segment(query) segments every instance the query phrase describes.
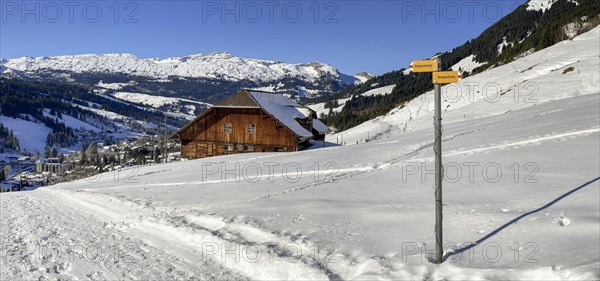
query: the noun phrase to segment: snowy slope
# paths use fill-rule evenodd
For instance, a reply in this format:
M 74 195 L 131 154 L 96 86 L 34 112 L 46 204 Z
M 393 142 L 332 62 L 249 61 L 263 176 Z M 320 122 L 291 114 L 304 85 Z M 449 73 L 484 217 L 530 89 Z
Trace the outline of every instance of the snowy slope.
M 545 11 L 550 9 L 552 6 L 557 0 L 530 0 L 527 4 L 527 10 L 533 10 L 545 12 Z M 578 2 L 575 0 L 568 0 L 566 1 L 572 2 L 578 5 Z
M 50 110 L 46 109 L 43 113 L 45 117 L 49 117 L 52 118 L 58 122 L 64 123 L 67 127 L 70 127 L 74 129 L 82 129 L 95 132 L 97 133 L 102 131 L 102 130 L 90 124 L 73 117 L 66 114 L 60 114 L 63 116 L 60 118 L 49 114 Z
M 182 117 L 191 120 L 197 116 L 196 112 L 197 108 L 204 109 L 208 108 L 212 104 L 180 98 L 167 97 L 156 95 L 149 95 L 140 93 L 122 92 L 120 91 L 112 93 L 112 96 L 120 100 L 147 105 L 156 109 L 161 109 L 166 106 L 170 106 L 173 110 L 177 109 L 177 112 L 172 112 L 171 109 L 167 111 L 167 114 L 178 117 Z
M 458 84 L 442 86 L 444 124 L 501 114 L 509 111 L 541 104 L 548 101 L 582 95 L 593 94 L 597 95 L 600 90 L 599 58 L 600 54 L 600 26 L 575 38 L 571 41 L 564 41 L 513 62 L 461 80 Z M 349 144 L 363 141 L 367 136 L 381 138 L 410 131 L 431 127 L 433 114 L 433 92 L 431 91 L 410 102 L 403 109 L 397 108 L 386 115 L 369 121 L 333 136 L 333 138 L 344 136 L 344 140 Z
M 47 135 L 53 130 L 45 126 L 29 121 L 21 119 L 17 119 L 5 116 L 0 115 L 0 122 L 6 127 L 13 131 L 16 137 L 19 141 L 20 148 L 25 149 L 29 152 L 33 153 L 37 150 L 39 152 L 43 152 L 46 144 Z
M 451 67 L 452 70 L 461 72 L 462 73 L 467 72 L 471 72 L 476 68 L 485 64 L 486 63 L 481 63 L 474 60 L 474 55 L 471 55 L 463 59 L 456 64 Z
M 390 85 L 388 86 L 378 87 L 361 94 L 361 95 L 365 96 L 384 95 L 391 93 L 395 85 Z M 321 114 L 329 114 L 329 108 L 325 108 L 325 103 L 318 103 L 316 104 L 308 105 L 309 107 L 317 112 L 317 116 L 321 116 Z M 350 98 L 345 98 L 341 99 L 338 99 L 338 107 L 332 109 L 333 112 L 340 112 L 344 106 L 346 102 L 350 100 Z
M 240 58 L 227 53 L 208 53 L 182 57 L 167 58 L 162 60 L 156 59 L 147 59 L 139 58 L 131 54 L 116 54 L 59 56 L 49 57 L 25 57 L 3 60 L 2 65 L 11 69 L 27 72 L 33 72 L 45 69 L 71 71 L 79 73 L 93 72 L 104 73 L 122 73 L 140 76 L 145 76 L 157 79 L 166 79 L 170 76 L 213 78 L 223 78 L 229 80 L 236 81 L 245 79 L 255 81 L 272 81 L 291 76 L 299 77 L 309 81 L 315 80 L 325 75 L 336 77 L 341 81 L 348 78 L 337 71 L 334 67 L 316 62 L 304 64 L 288 64 L 280 62 L 252 59 Z
M 365 96 L 369 96 L 386 95 L 392 92 L 392 91 L 395 86 L 396 85 L 390 85 L 388 86 L 381 87 L 374 89 L 373 89 L 361 94 L 361 95 Z
M 542 11 L 549 10 L 556 0 L 530 0 L 527 4 L 527 10 L 533 10 Z
M 187 99 L 166 97 L 160 96 L 150 95 L 138 93 L 124 92 L 116 92 L 112 95 L 119 99 L 129 101 L 129 102 L 140 103 L 156 108 L 159 108 L 163 106 L 178 103 L 182 101 L 193 103 L 205 106 L 211 106 L 211 104 L 191 100 Z
M 3 218 L 0 231 L 9 248 L 0 274 L 3 279 L 23 278 L 106 279 L 195 279 L 310 280 L 449 279 L 521 280 L 598 279 L 600 245 L 599 168 L 599 100 L 597 95 L 585 95 L 552 101 L 498 115 L 452 123 L 445 127 L 444 159 L 448 169 L 444 190 L 445 210 L 445 237 L 448 247 L 466 250 L 439 267 L 426 261 L 433 249 L 433 176 L 416 172 L 413 168 L 432 170 L 431 130 L 425 129 L 359 145 L 318 149 L 294 153 L 264 153 L 236 155 L 136 168 L 27 192 L 0 195 Z M 73 244 L 75 253 L 71 261 L 68 254 L 34 257 L 35 242 L 46 246 L 49 242 Z M 122 246 L 122 256 L 116 261 L 110 250 L 95 260 L 84 254 L 85 248 L 109 249 L 115 245 Z M 485 169 L 491 165 L 501 168 L 500 176 Z M 475 163 L 473 176 L 469 176 L 466 163 Z M 456 177 L 456 165 L 462 168 L 462 176 Z M 472 248 L 465 248 L 475 241 L 480 241 Z

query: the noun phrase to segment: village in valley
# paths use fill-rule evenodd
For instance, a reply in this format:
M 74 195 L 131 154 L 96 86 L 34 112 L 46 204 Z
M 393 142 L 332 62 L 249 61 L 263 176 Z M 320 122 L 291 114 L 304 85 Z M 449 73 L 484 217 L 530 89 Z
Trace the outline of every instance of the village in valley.
M 26 191 L 53 184 L 91 177 L 105 172 L 118 171 L 139 165 L 149 165 L 238 153 L 273 152 L 290 152 L 302 150 L 318 142 L 317 146 L 325 146 L 325 134 L 332 131 L 317 118 L 316 111 L 307 106 L 303 106 L 281 94 L 252 90 L 244 90 L 216 104 L 178 131 L 170 134 L 168 125 L 164 129 L 164 135 L 130 137 L 124 140 L 113 140 L 109 135 L 101 133 L 92 134 L 95 140 L 103 139 L 115 143 L 93 142 L 82 146 L 79 151 L 63 153 L 56 149 L 47 147 L 43 154 L 37 153 L 31 156 L 6 156 L 0 167 L 4 177 L 0 183 L 0 192 Z
M 6 156 L 4 160 L 0 160 L 0 175 L 5 176 L 0 178 L 0 192 L 28 191 L 41 187 L 95 176 L 104 172 L 117 171 L 140 165 L 153 165 L 159 163 L 171 162 L 180 160 L 180 144 L 169 140 L 165 146 L 164 136 L 155 135 L 134 139 L 122 140 L 110 145 L 106 145 L 102 142 L 92 143 L 77 151 L 66 153 L 60 153 L 55 150 L 48 149 L 44 154 L 29 156 Z M 167 156 L 165 161 L 165 147 L 167 151 Z

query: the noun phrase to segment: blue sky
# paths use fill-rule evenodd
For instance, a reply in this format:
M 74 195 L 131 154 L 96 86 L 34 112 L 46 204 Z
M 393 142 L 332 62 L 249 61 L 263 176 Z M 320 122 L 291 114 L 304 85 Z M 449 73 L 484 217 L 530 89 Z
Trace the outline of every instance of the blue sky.
M 1 0 L 0 5 L 0 58 L 12 58 L 26 56 L 46 56 L 94 53 L 131 53 L 144 58 L 165 58 L 212 52 L 229 52 L 237 56 L 297 63 L 316 61 L 331 64 L 344 73 L 353 74 L 363 71 L 380 74 L 405 67 L 411 60 L 429 57 L 436 52 L 449 50 L 475 37 L 492 24 L 525 2 L 525 0 L 481 1 L 136 1 L 96 1 L 84 2 L 62 1 L 13 1 Z

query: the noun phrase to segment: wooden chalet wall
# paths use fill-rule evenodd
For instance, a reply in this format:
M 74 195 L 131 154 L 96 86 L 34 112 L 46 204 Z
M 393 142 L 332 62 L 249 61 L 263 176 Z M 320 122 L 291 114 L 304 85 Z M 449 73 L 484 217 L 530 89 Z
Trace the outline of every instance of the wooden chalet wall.
M 259 108 L 241 108 L 213 107 L 200 118 L 194 121 L 188 128 L 181 132 L 179 136 L 182 141 L 182 158 L 193 159 L 227 154 L 253 152 L 295 151 L 299 140 L 289 129 Z M 247 128 L 248 124 L 255 124 L 255 134 L 249 134 Z M 225 123 L 231 123 L 232 127 L 231 133 L 225 133 Z M 225 151 L 225 145 L 233 145 L 233 151 Z M 248 145 L 254 145 L 253 151 L 248 151 Z

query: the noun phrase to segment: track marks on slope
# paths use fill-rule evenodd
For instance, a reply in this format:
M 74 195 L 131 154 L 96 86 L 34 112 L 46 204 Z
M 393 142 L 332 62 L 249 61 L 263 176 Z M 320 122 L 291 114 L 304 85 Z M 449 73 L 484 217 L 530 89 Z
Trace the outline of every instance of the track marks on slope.
M 85 192 L 58 191 L 51 193 L 67 204 L 75 204 L 96 218 L 102 218 L 106 226 L 120 225 L 119 230 L 140 239 L 149 245 L 174 256 L 183 257 L 190 263 L 207 264 L 209 268 L 221 268 L 236 279 L 297 279 L 336 280 L 342 279 L 321 260 L 310 255 L 311 251 L 309 241 L 298 242 L 246 224 L 222 221 L 223 219 L 197 214 L 197 211 L 176 209 L 170 210 L 158 210 L 129 201 L 120 200 L 108 195 L 92 194 Z M 226 250 L 247 247 L 245 256 L 241 252 L 235 257 L 221 254 Z M 256 245 L 271 244 L 269 250 L 275 256 L 267 257 L 267 253 L 257 252 Z M 207 245 L 216 246 L 217 252 L 210 255 L 203 255 Z M 266 256 L 256 261 L 246 259 L 242 257 L 255 257 L 258 253 Z M 302 249 L 296 253 L 290 250 L 289 245 Z
M 215 276 L 202 266 L 193 265 L 174 256 L 164 253 L 136 238 L 125 235 L 121 230 L 109 227 L 107 223 L 96 216 L 83 212 L 69 204 L 61 204 L 63 199 L 48 191 L 36 191 L 32 192 L 15 193 L 0 197 L 3 217 L 0 224 L 1 242 L 12 251 L 2 253 L 2 261 L 0 265 L 0 280 L 76 280 L 84 275 L 93 280 L 115 280 L 148 279 L 181 280 L 199 279 L 216 280 Z

